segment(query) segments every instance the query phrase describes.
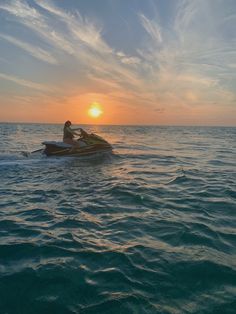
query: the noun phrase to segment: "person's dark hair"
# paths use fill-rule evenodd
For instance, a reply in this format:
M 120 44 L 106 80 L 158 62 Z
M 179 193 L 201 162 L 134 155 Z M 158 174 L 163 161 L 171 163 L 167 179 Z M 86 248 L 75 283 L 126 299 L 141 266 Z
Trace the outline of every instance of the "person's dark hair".
M 69 120 L 65 122 L 64 126 L 67 127 L 71 125 L 72 124 L 71 121 L 70 122 Z

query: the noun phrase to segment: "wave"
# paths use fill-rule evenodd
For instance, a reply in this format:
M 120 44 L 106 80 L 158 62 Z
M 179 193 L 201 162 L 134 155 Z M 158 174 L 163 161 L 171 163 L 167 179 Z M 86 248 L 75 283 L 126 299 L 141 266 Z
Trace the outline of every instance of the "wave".
M 27 158 L 19 154 L 19 139 L 6 142 L 6 151 L 0 151 L 1 196 L 0 201 L 0 313 L 90 313 L 133 313 L 198 314 L 233 313 L 236 304 L 234 283 L 236 279 L 235 246 L 236 241 L 235 226 L 235 211 L 236 199 L 234 162 L 235 148 L 232 130 L 209 128 L 135 128 L 101 127 L 105 138 L 110 137 L 114 145 L 114 153 L 83 158 L 50 158 L 32 155 Z M 27 151 L 32 151 L 47 134 L 43 125 L 29 125 L 37 138 L 28 143 Z M 58 126 L 50 126 L 53 135 L 58 135 Z M 24 127 L 21 138 L 24 144 Z

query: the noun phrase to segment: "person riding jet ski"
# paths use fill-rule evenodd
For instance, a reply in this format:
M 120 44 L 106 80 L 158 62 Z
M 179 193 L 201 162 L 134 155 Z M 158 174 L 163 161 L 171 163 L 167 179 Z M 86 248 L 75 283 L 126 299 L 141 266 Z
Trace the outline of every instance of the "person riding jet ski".
M 46 146 L 45 148 L 37 150 L 31 153 L 39 152 L 39 151 L 43 154 L 47 156 L 69 156 L 73 157 L 86 156 L 98 153 L 111 152 L 113 148 L 112 148 L 111 144 L 101 137 L 93 133 L 88 133 L 81 128 L 72 129 L 71 127 L 72 123 L 70 121 L 66 121 L 64 125 L 63 134 L 63 142 L 57 141 L 45 141 L 41 143 Z M 28 157 L 30 153 L 25 152 L 27 153 L 23 154 Z M 74 139 L 77 134 L 79 137 L 78 139 Z M 80 134 L 75 131 L 80 131 Z
M 72 123 L 69 120 L 65 122 L 63 130 L 63 142 L 67 144 L 74 145 L 72 146 L 80 147 L 80 145 L 78 141 L 74 139 L 76 135 L 77 136 L 81 136 L 81 133 L 80 134 L 75 131 L 79 131 L 78 130 L 81 132 L 81 128 L 77 128 L 73 129 L 71 127 Z

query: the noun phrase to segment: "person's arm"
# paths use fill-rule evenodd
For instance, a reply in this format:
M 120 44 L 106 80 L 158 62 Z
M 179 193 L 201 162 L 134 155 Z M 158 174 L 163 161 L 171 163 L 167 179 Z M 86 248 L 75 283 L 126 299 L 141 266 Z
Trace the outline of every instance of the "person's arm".
M 82 134 L 80 134 L 75 131 L 80 130 L 80 128 L 76 128 L 72 129 L 70 128 L 71 133 L 74 135 L 80 136 Z

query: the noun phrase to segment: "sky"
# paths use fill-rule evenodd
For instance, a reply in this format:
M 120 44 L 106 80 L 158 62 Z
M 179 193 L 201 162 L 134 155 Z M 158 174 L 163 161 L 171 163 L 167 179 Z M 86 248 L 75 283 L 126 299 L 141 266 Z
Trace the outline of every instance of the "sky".
M 236 0 L 230 0 L 7 0 L 0 0 L 0 122 L 28 122 L 61 123 L 68 119 L 75 123 L 88 124 L 198 125 L 213 125 L 236 126 Z M 93 103 L 98 105 L 102 114 L 96 118 L 88 115 L 88 111 Z

